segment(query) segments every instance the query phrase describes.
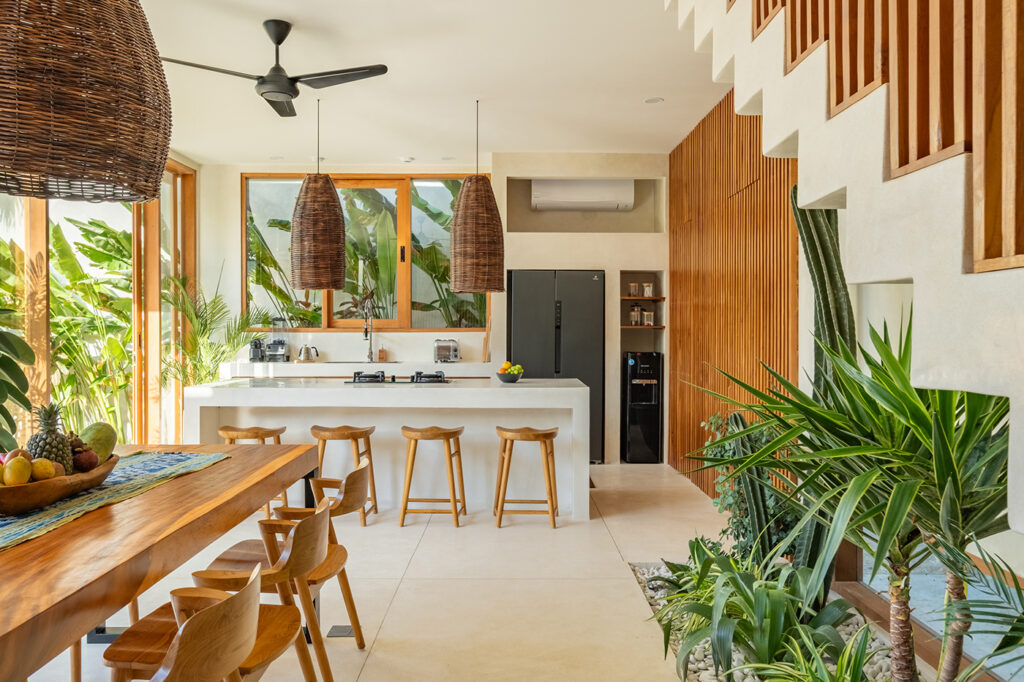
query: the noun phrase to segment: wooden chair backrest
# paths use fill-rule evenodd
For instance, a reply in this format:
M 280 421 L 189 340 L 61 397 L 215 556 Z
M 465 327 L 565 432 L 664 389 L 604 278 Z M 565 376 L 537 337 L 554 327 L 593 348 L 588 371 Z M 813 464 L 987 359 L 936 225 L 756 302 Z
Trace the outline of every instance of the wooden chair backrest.
M 330 501 L 325 498 L 318 505 L 313 515 L 299 521 L 288 535 L 280 557 L 271 570 L 286 572 L 289 577 L 301 578 L 307 575 L 320 565 L 327 558 L 330 514 Z
M 226 678 L 237 679 L 237 670 L 251 652 L 256 641 L 259 611 L 260 571 L 257 565 L 251 573 L 248 583 L 239 591 L 212 605 L 197 612 L 185 621 L 179 629 L 158 672 L 152 679 L 156 682 L 219 682 Z
M 369 463 L 368 459 L 363 459 L 360 463 L 344 480 L 344 487 L 341 497 L 333 506 L 331 516 L 339 516 L 358 511 L 364 508 L 368 496 L 369 482 Z

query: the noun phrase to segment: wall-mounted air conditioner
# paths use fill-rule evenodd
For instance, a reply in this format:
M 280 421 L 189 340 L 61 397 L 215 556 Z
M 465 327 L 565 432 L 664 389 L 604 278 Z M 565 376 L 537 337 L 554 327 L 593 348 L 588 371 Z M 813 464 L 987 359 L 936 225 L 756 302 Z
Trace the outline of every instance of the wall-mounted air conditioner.
M 534 179 L 531 183 L 531 207 L 537 211 L 631 211 L 634 206 L 634 179 Z

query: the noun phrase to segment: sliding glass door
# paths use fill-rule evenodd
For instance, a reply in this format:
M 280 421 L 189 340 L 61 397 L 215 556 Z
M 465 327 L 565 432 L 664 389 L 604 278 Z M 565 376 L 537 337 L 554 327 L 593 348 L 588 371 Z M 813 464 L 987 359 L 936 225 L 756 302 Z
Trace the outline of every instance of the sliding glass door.
M 174 354 L 181 331 L 180 317 L 161 299 L 170 277 L 195 278 L 195 171 L 172 161 L 168 166 L 160 199 L 146 204 L 90 203 L 0 197 L 0 325 L 23 335 L 38 357 L 30 372 L 29 398 L 35 406 L 53 400 L 62 403 L 66 429 L 78 431 L 94 421 L 107 421 L 115 427 L 122 442 L 175 443 L 180 439 L 181 388 L 174 381 L 162 381 L 162 361 Z M 19 414 L 19 440 L 24 441 L 33 427 L 27 415 Z

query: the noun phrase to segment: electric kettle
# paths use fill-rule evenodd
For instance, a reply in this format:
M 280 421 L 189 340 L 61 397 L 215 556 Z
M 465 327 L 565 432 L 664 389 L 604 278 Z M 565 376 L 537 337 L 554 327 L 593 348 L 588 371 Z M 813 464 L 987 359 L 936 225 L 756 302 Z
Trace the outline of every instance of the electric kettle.
M 315 362 L 319 355 L 318 349 L 314 346 L 304 345 L 298 350 L 297 362 L 303 363 L 306 362 Z

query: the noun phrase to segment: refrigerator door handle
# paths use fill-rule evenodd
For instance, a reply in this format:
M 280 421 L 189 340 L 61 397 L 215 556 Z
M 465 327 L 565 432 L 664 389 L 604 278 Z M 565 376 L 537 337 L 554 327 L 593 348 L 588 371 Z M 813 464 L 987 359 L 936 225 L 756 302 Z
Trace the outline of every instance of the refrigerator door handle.
M 554 351 L 554 372 L 557 376 L 561 370 L 561 348 L 562 336 L 561 332 L 562 312 L 562 301 L 556 299 L 555 304 L 555 328 Z

